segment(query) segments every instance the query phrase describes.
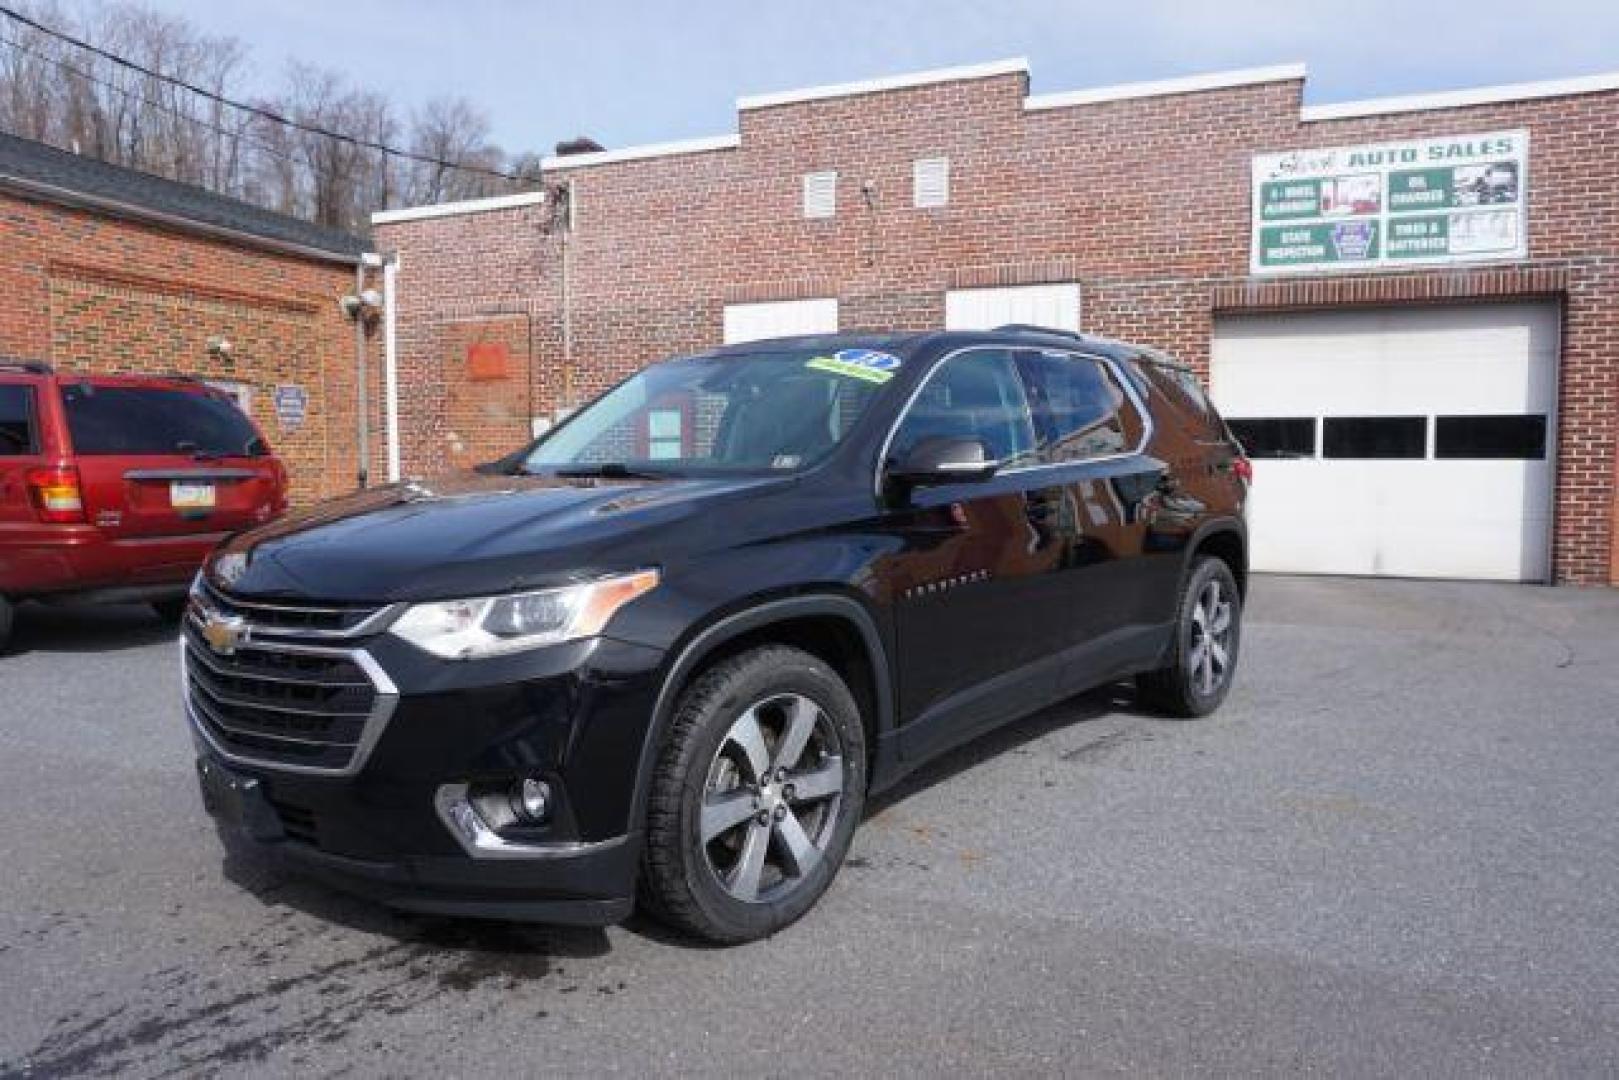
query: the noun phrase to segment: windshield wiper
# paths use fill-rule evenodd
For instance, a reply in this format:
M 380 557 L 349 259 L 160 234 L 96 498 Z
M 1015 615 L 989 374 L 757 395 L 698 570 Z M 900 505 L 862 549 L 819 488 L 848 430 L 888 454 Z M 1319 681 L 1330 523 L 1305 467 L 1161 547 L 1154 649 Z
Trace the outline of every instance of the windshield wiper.
M 552 474 L 560 478 L 593 478 L 661 480 L 673 478 L 675 474 L 667 471 L 639 469 L 633 468 L 622 462 L 606 462 L 594 464 L 556 468 Z

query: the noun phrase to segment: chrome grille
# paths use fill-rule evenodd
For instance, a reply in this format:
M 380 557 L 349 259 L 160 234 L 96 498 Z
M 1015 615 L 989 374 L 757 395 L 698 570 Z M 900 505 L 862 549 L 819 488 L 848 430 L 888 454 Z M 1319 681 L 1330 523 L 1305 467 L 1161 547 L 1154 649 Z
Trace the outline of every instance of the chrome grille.
M 359 771 L 381 732 L 398 696 L 391 682 L 364 650 L 339 643 L 376 624 L 392 609 L 277 606 L 266 622 L 263 605 L 239 601 L 209 589 L 194 596 L 181 633 L 186 703 L 191 722 L 216 751 L 230 761 L 291 771 L 347 775 Z M 210 619 L 241 619 L 242 636 L 231 649 L 220 651 L 211 645 L 203 630 Z
M 261 633 L 297 638 L 324 639 L 352 638 L 368 633 L 392 609 L 384 606 L 336 604 L 332 605 L 303 605 L 229 596 L 204 582 L 202 586 L 202 599 L 217 612 L 244 618 Z

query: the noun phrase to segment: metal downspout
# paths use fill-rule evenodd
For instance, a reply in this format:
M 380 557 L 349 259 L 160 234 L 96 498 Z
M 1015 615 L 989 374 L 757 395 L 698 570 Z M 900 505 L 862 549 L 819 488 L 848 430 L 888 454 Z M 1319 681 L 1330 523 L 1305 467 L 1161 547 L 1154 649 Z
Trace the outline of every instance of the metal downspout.
M 353 321 L 356 354 L 358 463 L 357 476 L 358 487 L 362 489 L 368 485 L 369 475 L 369 465 L 368 368 L 366 354 L 366 338 L 363 311 L 357 308 Z M 356 267 L 355 294 L 357 299 L 363 296 L 367 269 L 365 256 Z
M 401 479 L 402 455 L 399 439 L 399 413 L 396 312 L 397 278 L 400 262 L 397 252 L 386 256 L 383 271 L 384 313 L 385 417 L 387 436 L 387 474 L 389 482 L 397 482 Z

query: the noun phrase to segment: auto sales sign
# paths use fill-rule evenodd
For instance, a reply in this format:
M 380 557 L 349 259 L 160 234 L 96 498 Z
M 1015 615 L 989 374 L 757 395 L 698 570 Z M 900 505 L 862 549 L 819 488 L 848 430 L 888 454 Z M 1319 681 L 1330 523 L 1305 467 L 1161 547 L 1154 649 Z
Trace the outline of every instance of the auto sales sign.
M 1256 274 L 1402 267 L 1427 264 L 1524 258 L 1527 254 L 1526 203 L 1528 132 L 1521 130 L 1398 142 L 1386 142 L 1258 155 L 1252 161 L 1252 220 L 1251 269 Z

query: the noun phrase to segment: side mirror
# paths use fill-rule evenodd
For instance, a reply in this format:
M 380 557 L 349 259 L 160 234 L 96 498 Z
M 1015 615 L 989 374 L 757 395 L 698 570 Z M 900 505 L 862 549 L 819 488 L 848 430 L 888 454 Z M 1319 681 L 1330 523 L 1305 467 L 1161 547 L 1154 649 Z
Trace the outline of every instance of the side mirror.
M 924 486 L 983 481 L 992 478 L 999 466 L 999 462 L 988 457 L 985 445 L 977 438 L 943 436 L 922 439 L 901 459 L 889 464 L 886 475 L 889 482 L 906 489 Z

